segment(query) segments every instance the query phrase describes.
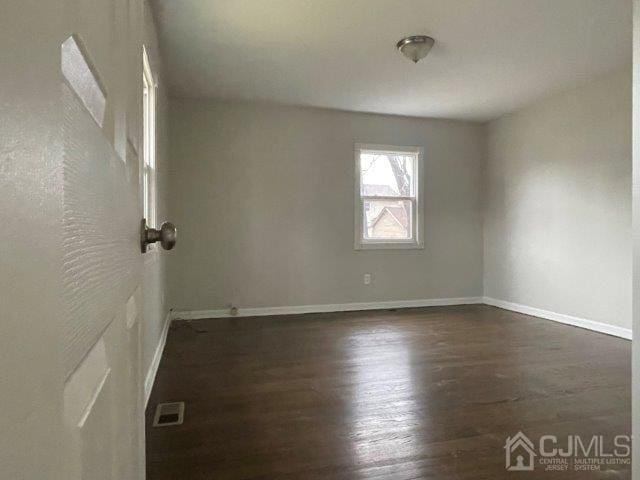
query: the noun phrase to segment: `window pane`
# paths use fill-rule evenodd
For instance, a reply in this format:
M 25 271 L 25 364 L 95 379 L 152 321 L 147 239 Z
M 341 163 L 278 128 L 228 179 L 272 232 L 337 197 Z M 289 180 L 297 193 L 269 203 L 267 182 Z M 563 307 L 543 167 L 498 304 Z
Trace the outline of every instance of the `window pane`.
M 143 175 L 143 205 L 144 215 L 147 221 L 147 223 L 151 225 L 152 221 L 150 217 L 149 189 L 149 184 L 148 171 L 145 167 Z
M 143 98 L 143 156 L 145 165 L 150 165 L 150 140 L 149 136 L 150 128 L 150 101 L 146 78 L 143 76 L 144 83 Z
M 379 153 L 368 151 L 364 151 L 360 153 L 361 195 L 366 196 L 414 196 L 414 176 L 415 156 L 410 154 L 403 154 Z
M 392 201 L 394 200 L 379 200 L 365 199 L 363 202 L 364 209 L 363 216 L 363 233 L 364 239 L 371 240 L 400 239 L 408 240 L 412 239 L 412 202 L 408 200 Z

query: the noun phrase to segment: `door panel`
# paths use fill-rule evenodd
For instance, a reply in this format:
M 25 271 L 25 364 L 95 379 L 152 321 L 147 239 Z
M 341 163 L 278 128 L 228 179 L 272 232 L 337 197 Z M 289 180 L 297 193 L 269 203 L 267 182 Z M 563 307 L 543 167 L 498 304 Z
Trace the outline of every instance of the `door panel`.
M 127 145 L 127 131 L 138 129 L 138 82 L 129 80 L 141 74 L 141 20 L 142 2 L 138 0 L 68 0 L 69 32 L 78 38 L 91 71 L 106 94 L 104 125 L 96 123 L 81 96 L 69 82 L 63 82 L 61 91 L 63 154 L 62 248 L 63 258 L 62 270 L 64 310 L 62 345 L 64 371 L 67 376 L 65 392 L 70 389 L 70 382 L 80 382 L 79 388 L 92 392 L 73 408 L 82 412 L 80 422 L 70 421 L 74 416 L 65 416 L 70 479 L 129 479 L 144 478 L 144 439 L 141 353 L 142 257 L 139 246 L 140 201 L 137 158 L 131 145 Z M 97 345 L 105 351 L 103 369 L 88 366 Z M 85 369 L 93 374 L 79 378 L 76 373 Z M 66 409 L 70 398 L 65 395 L 64 401 Z M 109 372 L 101 378 L 101 371 Z
M 137 161 L 131 161 L 126 148 L 127 130 L 135 133 L 138 127 L 142 29 L 142 0 L 7 0 L 0 15 L 1 65 L 4 74 L 0 76 L 0 216 L 4 220 L 0 241 L 0 291 L 3 316 L 0 326 L 0 401 L 5 413 L 0 420 L 0 478 L 39 480 L 112 479 L 144 479 L 144 441 L 141 370 L 142 258 L 138 244 L 140 213 Z M 104 90 L 106 99 L 103 126 L 96 122 L 78 93 L 63 76 L 61 46 L 72 34 L 80 38 L 91 68 Z
M 136 227 L 138 220 L 137 182 L 127 182 L 126 164 L 116 153 L 112 145 L 77 96 L 64 84 L 63 89 L 64 120 L 63 124 L 64 150 L 63 174 L 64 180 L 63 215 L 63 266 L 64 298 L 67 309 L 65 317 L 64 340 L 64 366 L 67 373 L 71 373 L 114 318 L 116 309 L 124 305 L 137 286 L 141 264 Z
M 59 51 L 62 34 L 61 1 L 8 0 L 2 2 L 0 21 L 0 71 L 0 160 L 0 216 L 4 225 L 0 237 L 0 304 L 3 310 L 0 325 L 0 401 L 3 411 L 0 421 L 0 479 L 63 479 L 62 404 L 63 375 L 60 351 L 61 301 L 60 270 L 60 223 L 62 199 L 61 172 L 62 149 L 59 131 Z

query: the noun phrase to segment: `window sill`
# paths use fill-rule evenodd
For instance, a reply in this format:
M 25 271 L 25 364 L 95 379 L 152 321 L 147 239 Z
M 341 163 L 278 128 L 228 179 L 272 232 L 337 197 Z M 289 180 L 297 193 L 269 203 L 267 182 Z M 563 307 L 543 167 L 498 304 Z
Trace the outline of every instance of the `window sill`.
M 420 243 L 357 243 L 355 246 L 355 250 L 420 250 L 424 249 L 424 244 Z

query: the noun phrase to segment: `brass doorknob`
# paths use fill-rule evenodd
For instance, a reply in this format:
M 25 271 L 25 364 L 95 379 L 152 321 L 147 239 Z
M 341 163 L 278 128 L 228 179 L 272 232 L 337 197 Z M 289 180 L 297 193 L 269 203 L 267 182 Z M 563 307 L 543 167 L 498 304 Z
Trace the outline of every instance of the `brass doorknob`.
M 160 241 L 160 243 L 165 250 L 170 250 L 175 246 L 177 238 L 177 229 L 171 222 L 165 222 L 162 224 L 160 229 L 151 228 L 147 226 L 146 219 L 142 219 L 141 224 L 141 252 L 146 254 L 148 245 Z

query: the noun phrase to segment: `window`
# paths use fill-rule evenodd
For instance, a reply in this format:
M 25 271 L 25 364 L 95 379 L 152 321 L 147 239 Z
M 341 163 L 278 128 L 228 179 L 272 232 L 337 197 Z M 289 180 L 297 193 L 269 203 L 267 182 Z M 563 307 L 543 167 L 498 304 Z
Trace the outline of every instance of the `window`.
M 406 147 L 357 144 L 355 149 L 356 169 L 356 228 L 355 249 L 388 248 L 423 248 L 421 225 L 422 206 L 420 181 L 422 154 L 421 147 Z
M 143 213 L 148 225 L 152 227 L 156 227 L 156 170 L 155 155 L 156 151 L 155 138 L 155 84 L 148 59 L 146 51 L 143 47 L 143 149 L 142 179 L 143 201 Z

